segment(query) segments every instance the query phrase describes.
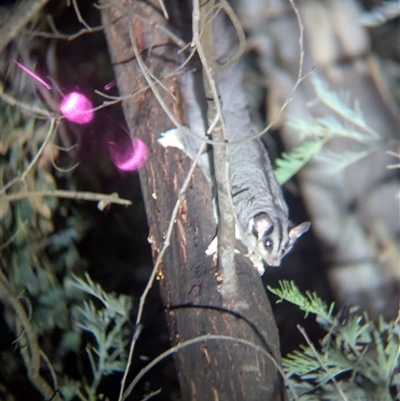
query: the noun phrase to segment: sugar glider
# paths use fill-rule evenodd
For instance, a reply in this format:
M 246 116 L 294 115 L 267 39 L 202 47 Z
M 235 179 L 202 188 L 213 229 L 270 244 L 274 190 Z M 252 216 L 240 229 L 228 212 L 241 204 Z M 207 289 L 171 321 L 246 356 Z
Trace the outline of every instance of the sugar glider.
M 257 127 L 251 120 L 245 92 L 243 88 L 243 62 L 238 61 L 225 68 L 217 68 L 216 81 L 222 105 L 222 112 L 225 123 L 228 142 L 242 142 L 227 145 L 232 198 L 237 221 L 236 236 L 247 247 L 249 256 L 261 276 L 265 271 L 264 262 L 270 267 L 280 266 L 282 257 L 290 251 L 298 238 L 309 229 L 311 223 L 305 222 L 295 226 L 289 220 L 288 208 L 283 197 L 282 191 L 274 175 L 272 166 L 266 149 L 260 138 L 245 140 L 257 134 Z M 182 87 L 185 104 L 187 120 L 190 131 L 199 138 L 205 138 L 207 124 L 206 111 L 207 103 L 202 85 L 203 80 L 201 67 L 195 71 L 191 70 L 183 74 Z M 191 159 L 195 158 L 202 142 L 187 133 L 187 127 L 180 127 L 163 133 L 158 142 L 164 146 L 174 146 L 183 150 Z M 220 58 L 228 57 L 234 46 L 232 46 L 232 33 L 222 17 L 214 26 L 214 32 L 216 51 Z M 208 180 L 212 185 L 212 161 L 208 152 L 201 155 L 198 164 Z M 215 241 L 209 248 L 208 255 L 216 250 Z

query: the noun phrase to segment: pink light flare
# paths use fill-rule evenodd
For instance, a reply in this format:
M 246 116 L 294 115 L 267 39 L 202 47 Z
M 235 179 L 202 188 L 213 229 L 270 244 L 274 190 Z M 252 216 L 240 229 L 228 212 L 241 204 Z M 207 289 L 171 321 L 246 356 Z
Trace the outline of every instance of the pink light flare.
M 115 148 L 111 142 L 110 150 L 112 159 L 119 170 L 126 171 L 133 171 L 137 170 L 143 166 L 148 157 L 148 151 L 146 146 L 142 140 L 136 138 L 132 138 L 127 148 L 123 152 L 119 153 Z
M 40 83 L 43 84 L 49 91 L 51 88 L 52 87 L 48 84 L 42 79 L 32 71 L 15 60 L 14 61 L 17 65 L 20 68 L 25 72 L 31 76 Z
M 113 87 L 115 86 L 115 80 L 114 80 L 110 82 L 104 86 L 104 90 L 108 91 L 109 90 Z
M 63 115 L 70 121 L 74 122 L 78 124 L 86 124 L 92 121 L 94 116 L 93 107 L 92 103 L 87 97 L 82 94 L 78 92 L 71 92 L 64 97 L 61 102 L 60 106 L 60 110 Z

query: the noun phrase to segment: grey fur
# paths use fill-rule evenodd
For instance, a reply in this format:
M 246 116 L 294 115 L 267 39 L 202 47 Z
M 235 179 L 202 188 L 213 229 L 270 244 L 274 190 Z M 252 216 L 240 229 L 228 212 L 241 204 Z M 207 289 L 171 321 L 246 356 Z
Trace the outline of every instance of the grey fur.
M 295 241 L 300 235 L 308 229 L 309 223 L 298 227 L 297 231 L 291 231 L 288 209 L 283 196 L 281 188 L 276 180 L 271 163 L 264 145 L 261 139 L 257 138 L 228 146 L 228 151 L 233 203 L 241 229 L 241 239 L 255 257 L 260 256 L 270 266 L 280 266 L 282 256 L 289 252 Z M 250 118 L 246 96 L 242 84 L 243 73 L 241 64 L 238 63 L 218 72 L 218 86 L 221 97 L 225 122 L 229 141 L 240 141 L 255 135 L 257 130 Z M 270 249 L 265 246 L 267 240 L 271 245 Z M 262 273 L 261 264 L 258 264 L 258 271 Z
M 232 144 L 228 146 L 228 153 L 233 204 L 235 209 L 237 221 L 239 225 L 236 230 L 237 238 L 241 240 L 248 249 L 248 253 L 260 275 L 264 273 L 263 260 L 270 266 L 279 266 L 283 256 L 289 252 L 298 237 L 308 230 L 310 223 L 303 223 L 295 227 L 291 227 L 287 206 L 284 200 L 281 188 L 276 180 L 267 151 L 259 138 L 246 140 L 257 133 L 257 129 L 251 120 L 245 92 L 242 85 L 243 75 L 243 67 L 239 61 L 226 68 L 218 70 L 216 81 L 222 104 L 222 111 L 227 133 L 228 141 L 244 141 L 239 144 Z M 205 137 L 205 111 L 206 103 L 201 85 L 202 75 L 198 73 L 186 73 L 183 79 L 183 89 L 189 128 L 197 136 Z M 224 58 L 224 54 L 231 53 L 230 38 L 226 33 L 223 24 L 217 24 L 215 36 L 217 40 L 217 54 Z M 194 160 L 202 141 L 185 134 L 181 130 L 178 134 L 183 144 L 183 149 L 188 156 Z M 209 154 L 205 152 L 198 162 L 199 166 L 208 180 L 212 183 L 212 170 Z M 213 248 L 215 252 L 215 242 Z

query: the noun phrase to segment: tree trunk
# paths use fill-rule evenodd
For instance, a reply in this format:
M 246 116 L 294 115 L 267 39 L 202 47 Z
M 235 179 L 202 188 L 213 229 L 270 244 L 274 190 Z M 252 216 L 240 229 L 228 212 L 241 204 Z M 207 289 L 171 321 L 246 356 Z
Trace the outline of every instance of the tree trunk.
M 221 276 L 211 257 L 206 257 L 205 251 L 216 230 L 212 215 L 211 190 L 201 171 L 197 168 L 181 201 L 168 247 L 158 271 L 159 286 L 166 309 L 172 346 L 205 334 L 217 334 L 247 340 L 260 348 L 255 348 L 233 340 L 211 339 L 190 345 L 178 351 L 175 356 L 183 400 L 285 400 L 283 380 L 272 362 L 264 353 L 270 354 L 280 365 L 279 338 L 272 311 L 260 278 L 247 259 L 236 255 L 237 291 L 228 293 L 220 292 Z M 163 148 L 156 142 L 161 133 L 174 127 L 145 80 L 133 52 L 129 32 L 129 26 L 142 58 L 151 73 L 162 81 L 163 86 L 156 84 L 164 102 L 180 124 L 185 125 L 186 118 L 179 73 L 168 77 L 182 62 L 182 56 L 165 28 L 180 32 L 186 42 L 191 40 L 191 2 L 169 2 L 169 22 L 164 18 L 160 9 L 160 2 L 122 1 L 114 4 L 104 0 L 102 14 L 120 96 L 138 95 L 124 99 L 123 105 L 126 121 L 133 136 L 144 141 L 149 151 L 149 158 L 139 174 L 146 208 L 154 261 L 162 249 L 171 214 L 191 164 L 190 160 L 179 150 Z

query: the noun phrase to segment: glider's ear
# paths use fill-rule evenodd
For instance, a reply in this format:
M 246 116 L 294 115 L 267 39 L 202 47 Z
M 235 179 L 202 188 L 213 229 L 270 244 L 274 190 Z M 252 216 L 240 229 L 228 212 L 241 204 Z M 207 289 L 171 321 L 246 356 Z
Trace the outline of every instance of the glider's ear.
M 289 232 L 289 238 L 291 242 L 292 242 L 296 241 L 299 237 L 308 231 L 311 225 L 311 223 L 309 222 L 304 222 L 300 224 L 291 228 Z

